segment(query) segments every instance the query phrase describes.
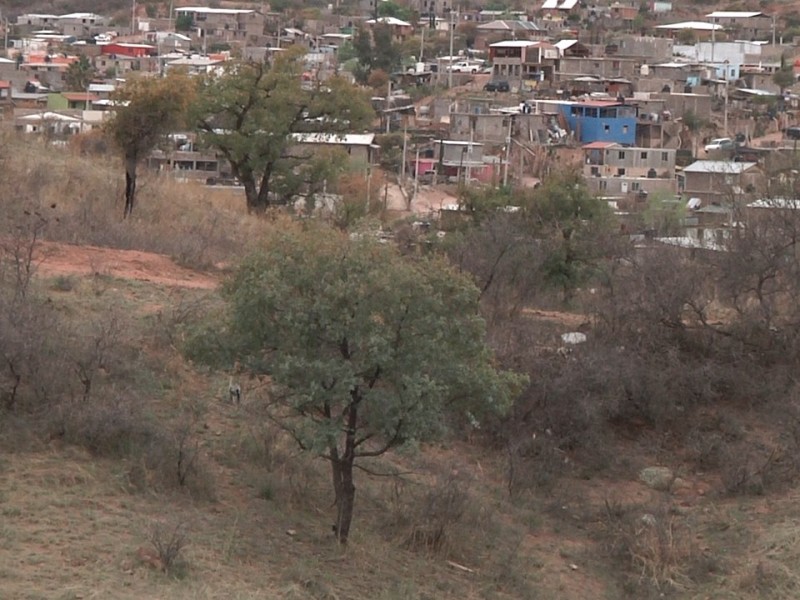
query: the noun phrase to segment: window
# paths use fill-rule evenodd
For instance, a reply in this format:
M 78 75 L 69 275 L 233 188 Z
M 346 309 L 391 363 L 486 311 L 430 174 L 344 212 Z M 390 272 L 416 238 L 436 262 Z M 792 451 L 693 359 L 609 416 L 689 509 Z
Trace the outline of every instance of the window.
M 648 152 L 644 151 L 642 152 L 641 153 L 641 159 L 643 160 L 647 160 L 648 156 Z
M 628 125 L 623 125 L 623 134 L 627 134 L 628 132 Z
M 639 191 L 640 189 L 640 183 L 638 182 L 632 182 L 631 185 L 631 191 Z
M 604 124 L 604 132 L 609 133 L 610 131 L 610 126 L 608 124 Z
M 621 176 L 625 176 L 626 172 L 626 169 L 621 167 L 617 169 L 617 175 L 621 177 Z
M 602 190 L 606 190 L 607 188 L 607 181 L 605 180 L 601 180 L 599 183 L 599 188 Z
M 620 160 L 624 160 L 625 158 L 625 151 L 619 151 L 618 156 L 618 157 Z
M 667 152 L 662 152 L 661 154 L 661 158 L 662 162 L 668 162 L 669 160 L 669 153 Z

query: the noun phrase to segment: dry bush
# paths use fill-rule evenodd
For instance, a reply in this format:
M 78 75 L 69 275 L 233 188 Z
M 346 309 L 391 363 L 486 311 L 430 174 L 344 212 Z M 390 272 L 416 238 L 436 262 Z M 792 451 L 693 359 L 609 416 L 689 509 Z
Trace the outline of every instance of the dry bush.
M 151 526 L 148 533 L 148 540 L 153 547 L 161 567 L 165 573 L 179 577 L 185 575 L 187 564 L 184 555 L 184 551 L 189 542 L 186 524 L 181 523 L 171 524 L 160 522 L 154 522 Z
M 698 579 L 714 569 L 713 562 L 703 555 L 694 542 L 692 530 L 682 517 L 671 514 L 668 507 L 625 506 L 617 503 L 606 501 L 601 536 L 601 540 L 607 552 L 618 560 L 623 569 L 626 588 L 636 592 L 637 597 L 642 597 L 654 590 L 661 594 L 674 591 L 685 591 L 692 588 Z

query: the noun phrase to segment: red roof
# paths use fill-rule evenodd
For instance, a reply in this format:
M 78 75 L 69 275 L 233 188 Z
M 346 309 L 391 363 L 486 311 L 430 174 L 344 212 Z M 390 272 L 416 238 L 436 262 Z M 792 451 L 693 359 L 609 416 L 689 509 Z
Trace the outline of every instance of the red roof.
M 0 89 L 10 89 L 11 87 L 11 82 L 9 81 L 4 80 L 0 80 Z
M 603 141 L 595 141 L 590 143 L 589 143 L 582 146 L 583 149 L 604 149 L 615 146 L 620 145 L 615 142 Z

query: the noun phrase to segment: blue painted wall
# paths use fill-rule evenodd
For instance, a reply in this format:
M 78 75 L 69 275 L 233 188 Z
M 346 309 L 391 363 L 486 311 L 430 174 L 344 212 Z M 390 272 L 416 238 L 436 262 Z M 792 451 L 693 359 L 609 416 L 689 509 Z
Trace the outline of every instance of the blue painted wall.
M 579 104 L 561 105 L 561 111 L 564 115 L 570 128 L 576 135 L 581 143 L 589 143 L 597 141 L 613 142 L 625 145 L 635 145 L 637 120 L 635 107 L 628 105 L 606 107 L 588 106 Z

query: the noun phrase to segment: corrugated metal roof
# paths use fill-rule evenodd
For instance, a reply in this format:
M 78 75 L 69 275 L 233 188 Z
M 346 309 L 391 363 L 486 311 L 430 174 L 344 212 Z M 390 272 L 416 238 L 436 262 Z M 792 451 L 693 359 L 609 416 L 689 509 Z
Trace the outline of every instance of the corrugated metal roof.
M 711 173 L 734 174 L 740 174 L 757 165 L 757 163 L 749 162 L 719 161 L 707 160 L 698 160 L 684 168 L 684 173 Z
M 711 18 L 751 18 L 763 15 L 763 13 L 755 11 L 715 11 L 704 16 Z

